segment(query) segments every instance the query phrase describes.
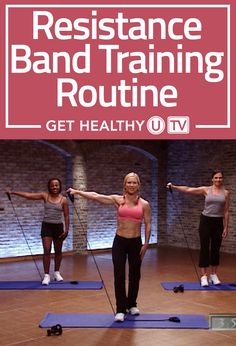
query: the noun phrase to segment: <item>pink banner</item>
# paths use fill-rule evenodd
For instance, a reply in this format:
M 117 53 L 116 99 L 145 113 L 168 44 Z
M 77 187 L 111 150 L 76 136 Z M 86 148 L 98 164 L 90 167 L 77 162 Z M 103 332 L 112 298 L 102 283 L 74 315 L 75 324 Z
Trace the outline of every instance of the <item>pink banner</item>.
M 231 62 L 235 61 L 235 4 L 231 1 L 202 2 L 190 1 L 171 4 L 156 1 L 151 4 L 107 2 L 103 4 L 75 2 L 69 4 L 65 1 L 37 2 L 1 1 L 1 58 L 4 62 L 1 66 L 1 114 L 0 133 L 2 139 L 206 139 L 234 139 L 236 134 L 235 114 L 235 68 Z

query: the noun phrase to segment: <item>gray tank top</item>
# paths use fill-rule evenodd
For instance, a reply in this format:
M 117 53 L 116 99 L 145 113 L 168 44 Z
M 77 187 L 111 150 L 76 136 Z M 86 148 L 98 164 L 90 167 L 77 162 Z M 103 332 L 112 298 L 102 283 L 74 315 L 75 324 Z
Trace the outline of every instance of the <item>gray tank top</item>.
M 205 198 L 205 202 L 204 209 L 202 213 L 203 215 L 211 217 L 223 217 L 224 215 L 225 199 L 224 188 L 222 188 L 220 194 L 218 195 L 216 195 L 212 193 L 212 187 L 210 187 L 208 193 Z
M 59 203 L 52 203 L 47 200 L 44 205 L 44 215 L 43 222 L 58 224 L 62 223 L 63 221 L 63 214 L 62 197 Z

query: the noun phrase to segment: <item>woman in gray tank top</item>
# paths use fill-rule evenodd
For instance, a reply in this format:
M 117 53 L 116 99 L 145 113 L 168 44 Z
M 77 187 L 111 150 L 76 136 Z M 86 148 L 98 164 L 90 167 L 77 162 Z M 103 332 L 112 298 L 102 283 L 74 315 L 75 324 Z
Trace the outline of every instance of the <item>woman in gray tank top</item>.
M 228 233 L 229 213 L 229 191 L 224 188 L 223 183 L 223 172 L 219 170 L 215 170 L 212 174 L 212 185 L 208 186 L 192 187 L 175 185 L 171 183 L 167 183 L 167 188 L 176 190 L 182 192 L 197 195 L 203 195 L 205 198 L 204 208 L 201 215 L 199 227 L 200 245 L 199 267 L 201 268 L 201 286 L 207 286 L 210 284 L 219 285 L 221 283 L 217 275 L 217 269 L 219 265 L 221 242 L 222 244 L 222 238 L 226 238 Z M 207 275 L 207 269 L 209 266 L 212 268 L 208 279 Z
M 59 281 L 64 281 L 59 271 L 62 258 L 62 250 L 63 240 L 67 237 L 69 229 L 69 212 L 67 199 L 61 193 L 62 185 L 60 179 L 56 178 L 53 178 L 48 181 L 48 192 L 30 192 L 8 191 L 8 193 L 12 194 L 31 200 L 44 200 L 44 218 L 42 222 L 41 234 L 44 253 L 43 255 L 44 277 L 42 281 L 42 285 L 49 285 L 50 281 L 50 262 L 52 243 L 53 243 L 55 252 L 54 263 L 54 280 Z

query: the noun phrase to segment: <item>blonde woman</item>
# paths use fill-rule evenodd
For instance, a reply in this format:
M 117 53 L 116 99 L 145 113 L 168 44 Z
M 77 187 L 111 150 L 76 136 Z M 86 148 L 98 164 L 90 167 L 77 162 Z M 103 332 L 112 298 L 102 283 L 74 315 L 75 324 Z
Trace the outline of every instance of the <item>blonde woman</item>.
M 89 192 L 78 190 L 71 188 L 67 191 L 73 195 L 78 195 L 84 198 L 107 205 L 114 205 L 117 210 L 117 223 L 116 234 L 113 242 L 112 253 L 112 257 L 114 269 L 114 280 L 116 303 L 116 309 L 115 322 L 123 322 L 127 312 L 133 315 L 139 315 L 139 310 L 137 306 L 137 299 L 141 274 L 141 263 L 147 249 L 150 237 L 151 227 L 151 210 L 148 201 L 140 197 L 140 180 L 138 175 L 132 172 L 125 176 L 123 184 L 123 195 L 105 195 L 94 192 Z M 125 266 L 128 257 L 129 271 L 128 291 L 126 294 L 125 277 Z M 145 227 L 145 241 L 142 245 L 141 234 L 141 226 L 143 220 Z

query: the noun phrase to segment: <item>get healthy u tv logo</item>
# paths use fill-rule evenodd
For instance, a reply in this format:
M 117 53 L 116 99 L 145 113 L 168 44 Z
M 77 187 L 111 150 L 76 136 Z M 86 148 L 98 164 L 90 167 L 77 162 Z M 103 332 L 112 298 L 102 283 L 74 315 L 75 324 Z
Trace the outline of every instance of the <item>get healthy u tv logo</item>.
M 167 126 L 165 121 L 162 117 L 158 116 L 154 116 L 147 120 L 147 128 L 149 132 L 153 135 L 160 135 L 165 129 L 167 127 L 167 133 L 170 134 L 187 134 L 190 132 L 190 128 L 189 123 L 190 125 L 190 120 L 188 116 L 169 116 L 167 119 Z

